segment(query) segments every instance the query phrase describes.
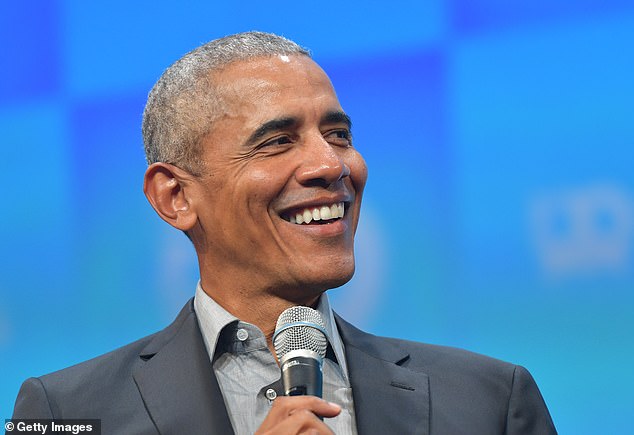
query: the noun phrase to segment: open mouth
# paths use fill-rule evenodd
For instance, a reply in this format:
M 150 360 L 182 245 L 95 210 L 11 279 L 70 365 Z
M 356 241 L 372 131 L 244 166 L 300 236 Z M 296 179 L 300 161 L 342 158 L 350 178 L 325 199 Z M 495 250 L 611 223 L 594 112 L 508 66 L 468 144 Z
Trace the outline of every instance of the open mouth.
M 288 212 L 283 215 L 283 219 L 291 223 L 301 225 L 320 225 L 332 223 L 344 217 L 345 211 L 345 207 L 343 202 L 339 202 L 332 204 L 306 208 Z

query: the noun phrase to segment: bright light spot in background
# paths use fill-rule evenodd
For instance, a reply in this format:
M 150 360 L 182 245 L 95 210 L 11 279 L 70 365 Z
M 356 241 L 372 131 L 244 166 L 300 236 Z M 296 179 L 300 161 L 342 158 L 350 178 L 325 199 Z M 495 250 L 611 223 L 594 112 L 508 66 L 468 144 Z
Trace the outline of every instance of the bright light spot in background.
M 615 184 L 595 183 L 595 184 L 539 194 L 533 198 L 529 206 L 532 232 L 538 257 L 543 271 L 550 277 L 571 277 L 604 272 L 618 273 L 627 271 L 633 249 L 634 239 L 634 199 L 626 189 Z

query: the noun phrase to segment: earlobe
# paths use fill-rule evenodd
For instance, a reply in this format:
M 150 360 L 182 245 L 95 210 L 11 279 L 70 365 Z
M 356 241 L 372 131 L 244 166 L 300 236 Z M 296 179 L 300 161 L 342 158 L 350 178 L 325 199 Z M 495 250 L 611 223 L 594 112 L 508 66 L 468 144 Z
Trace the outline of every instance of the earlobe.
M 161 218 L 174 227 L 183 231 L 187 231 L 195 225 L 197 216 L 191 205 L 188 195 L 188 180 L 191 176 L 186 172 L 173 165 L 159 162 L 149 166 L 145 174 L 143 190 L 148 200 L 154 209 Z

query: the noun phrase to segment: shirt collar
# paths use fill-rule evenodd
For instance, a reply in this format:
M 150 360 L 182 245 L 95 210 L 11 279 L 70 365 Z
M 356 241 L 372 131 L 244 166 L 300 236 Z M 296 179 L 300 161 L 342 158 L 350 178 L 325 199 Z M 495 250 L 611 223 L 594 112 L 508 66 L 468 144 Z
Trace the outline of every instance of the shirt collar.
M 227 311 L 208 295 L 203 290 L 200 282 L 198 282 L 194 300 L 194 308 L 203 337 L 207 351 L 211 359 L 213 359 L 221 332 L 230 323 L 239 321 L 240 320 Z
M 231 323 L 241 321 L 231 314 L 222 307 L 203 290 L 200 282 L 198 282 L 195 295 L 194 303 L 194 307 L 207 351 L 212 360 L 217 348 L 219 339 L 224 328 Z M 341 369 L 345 379 L 348 380 L 347 367 L 345 357 L 345 349 L 337 328 L 327 295 L 323 293 L 320 298 L 316 310 L 321 314 L 325 327 L 326 336 L 337 362 Z

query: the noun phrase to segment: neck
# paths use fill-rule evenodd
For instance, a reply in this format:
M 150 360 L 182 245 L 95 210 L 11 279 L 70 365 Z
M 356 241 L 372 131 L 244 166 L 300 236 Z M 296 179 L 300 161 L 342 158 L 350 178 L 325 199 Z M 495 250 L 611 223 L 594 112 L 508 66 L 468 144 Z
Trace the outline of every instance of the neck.
M 201 286 L 204 292 L 228 312 L 242 321 L 250 323 L 258 327 L 266 337 L 268 346 L 275 356 L 272 340 L 278 317 L 284 310 L 296 305 L 302 305 L 316 308 L 321 293 L 298 300 L 290 300 L 277 294 L 281 292 L 265 291 L 254 291 L 252 287 L 247 290 L 242 288 L 220 286 L 201 277 Z M 300 294 L 297 292 L 288 292 L 292 294 Z

